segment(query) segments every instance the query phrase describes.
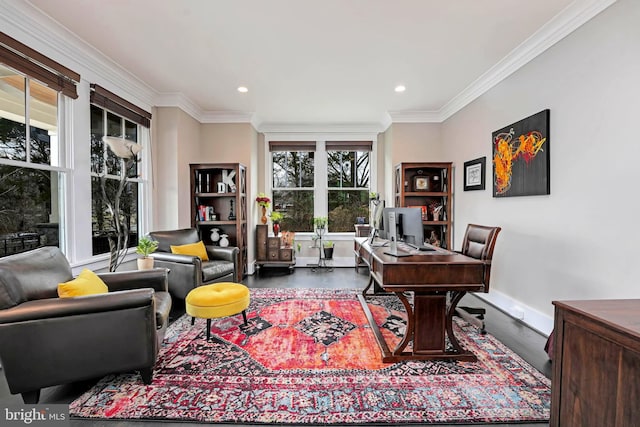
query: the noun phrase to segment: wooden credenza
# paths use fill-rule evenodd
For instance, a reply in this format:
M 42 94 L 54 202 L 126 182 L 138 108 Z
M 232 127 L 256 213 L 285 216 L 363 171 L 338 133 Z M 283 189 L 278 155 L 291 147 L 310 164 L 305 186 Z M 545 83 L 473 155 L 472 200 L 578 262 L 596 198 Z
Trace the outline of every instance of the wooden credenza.
M 264 224 L 260 224 L 256 226 L 256 273 L 259 275 L 261 268 L 271 266 L 285 266 L 289 268 L 289 272 L 292 273 L 296 262 L 293 248 L 282 247 L 281 237 L 268 236 L 268 225 Z
M 550 426 L 555 427 L 565 426 L 598 427 L 606 426 L 629 427 L 640 425 L 640 300 L 619 300 L 554 301 L 555 309 L 555 347 Z

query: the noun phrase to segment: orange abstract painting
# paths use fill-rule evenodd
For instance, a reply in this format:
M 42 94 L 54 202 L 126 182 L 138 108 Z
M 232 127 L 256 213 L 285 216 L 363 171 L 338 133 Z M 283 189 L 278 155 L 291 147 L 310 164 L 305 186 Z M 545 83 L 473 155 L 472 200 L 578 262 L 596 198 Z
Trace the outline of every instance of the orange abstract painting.
M 550 194 L 549 159 L 549 110 L 544 110 L 538 113 L 506 127 L 493 133 L 493 176 L 494 180 L 493 193 L 494 197 L 520 196 Z

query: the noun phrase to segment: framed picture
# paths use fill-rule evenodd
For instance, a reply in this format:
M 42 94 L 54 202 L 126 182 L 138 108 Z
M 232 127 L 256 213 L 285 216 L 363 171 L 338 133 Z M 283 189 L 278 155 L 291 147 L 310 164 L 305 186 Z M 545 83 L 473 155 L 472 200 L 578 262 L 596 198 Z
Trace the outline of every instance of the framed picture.
M 486 157 L 481 158 L 475 159 L 464 163 L 464 191 L 479 190 L 485 190 L 485 177 Z
M 549 126 L 550 110 L 546 109 L 494 132 L 492 136 L 493 160 L 493 197 L 529 196 L 534 195 L 550 195 L 550 145 Z
M 413 191 L 429 191 L 429 180 L 428 176 L 420 175 L 416 175 L 413 179 Z

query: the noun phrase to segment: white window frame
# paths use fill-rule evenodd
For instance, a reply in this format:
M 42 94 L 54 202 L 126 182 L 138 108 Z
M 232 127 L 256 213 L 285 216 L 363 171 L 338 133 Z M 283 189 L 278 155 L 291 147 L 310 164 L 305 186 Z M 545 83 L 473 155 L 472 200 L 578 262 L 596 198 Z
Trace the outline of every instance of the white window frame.
M 113 114 L 137 126 L 136 130 L 138 137 L 136 142 L 143 147 L 139 155 L 138 172 L 138 177 L 125 179 L 129 182 L 136 182 L 138 185 L 138 210 L 137 214 L 138 218 L 137 230 L 139 238 L 145 235 L 149 232 L 149 214 L 151 205 L 148 187 L 148 177 L 151 171 L 150 136 L 150 129 L 136 123 L 117 113 L 98 105 L 93 105 L 105 112 Z M 106 170 L 103 169 L 106 179 L 120 180 L 121 175 L 106 174 Z M 131 254 L 136 251 L 134 246 L 128 248 L 126 261 L 131 259 Z M 98 254 L 91 257 L 102 259 L 109 256 L 109 252 Z M 89 178 L 90 180 L 95 177 L 100 177 L 103 175 L 90 171 Z M 107 122 L 105 113 L 104 123 L 105 129 L 103 129 L 106 135 L 106 130 Z M 106 156 L 108 148 L 104 146 L 103 156 Z M 106 168 L 105 159 L 103 159 L 103 168 Z M 89 209 L 94 201 L 90 200 Z M 126 173 L 126 171 L 121 170 L 120 173 Z M 89 247 L 92 249 L 92 242 Z
M 24 168 L 61 173 L 58 183 L 57 203 L 58 207 L 58 228 L 59 247 L 63 253 L 67 253 L 69 239 L 68 232 L 69 228 L 68 222 L 68 192 L 72 171 L 68 166 L 70 163 L 68 154 L 71 150 L 69 146 L 70 142 L 66 128 L 70 124 L 68 119 L 71 115 L 71 99 L 57 92 L 57 116 L 56 120 L 57 132 L 57 144 L 55 148 L 56 156 L 53 155 L 54 147 L 52 147 L 51 165 L 31 162 L 30 149 L 30 107 L 31 97 L 29 80 L 38 81 L 4 64 L 1 66 L 9 68 L 25 78 L 25 86 L 24 90 L 25 102 L 24 121 L 25 119 L 26 161 L 0 158 L 0 164 Z
M 315 141 L 314 170 L 314 217 L 323 216 L 328 217 L 328 188 L 327 169 L 328 165 L 326 145 L 326 141 L 372 141 L 372 148 L 370 155 L 370 192 L 378 192 L 377 185 L 377 133 L 264 133 L 265 190 L 271 199 L 273 194 L 273 158 L 268 146 L 270 141 Z M 356 230 L 352 232 L 332 232 L 325 235 L 333 241 L 352 240 Z M 315 232 L 296 232 L 296 239 L 310 241 Z

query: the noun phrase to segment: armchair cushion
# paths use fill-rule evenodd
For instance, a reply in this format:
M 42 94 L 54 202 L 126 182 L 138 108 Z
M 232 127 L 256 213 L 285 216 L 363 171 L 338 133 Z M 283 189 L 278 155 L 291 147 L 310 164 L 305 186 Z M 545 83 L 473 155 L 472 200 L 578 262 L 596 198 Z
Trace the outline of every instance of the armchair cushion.
M 58 284 L 58 296 L 61 298 L 67 298 L 88 295 L 108 293 L 108 286 L 95 273 L 90 270 L 85 268 L 81 272 L 76 279 L 66 282 Z
M 11 307 L 30 300 L 48 298 L 57 298 L 57 284 L 73 279 L 71 268 L 63 253 L 56 247 L 44 247 L 37 250 L 24 252 L 0 259 L 0 309 Z
M 207 251 L 203 242 L 199 241 L 200 242 L 195 243 L 180 245 L 171 245 L 171 252 L 174 254 L 179 254 L 186 255 L 197 256 L 203 261 L 209 261 Z
M 234 274 L 234 265 L 228 261 L 220 260 L 213 260 L 202 263 L 202 269 L 203 283 L 209 282 L 228 274 Z

